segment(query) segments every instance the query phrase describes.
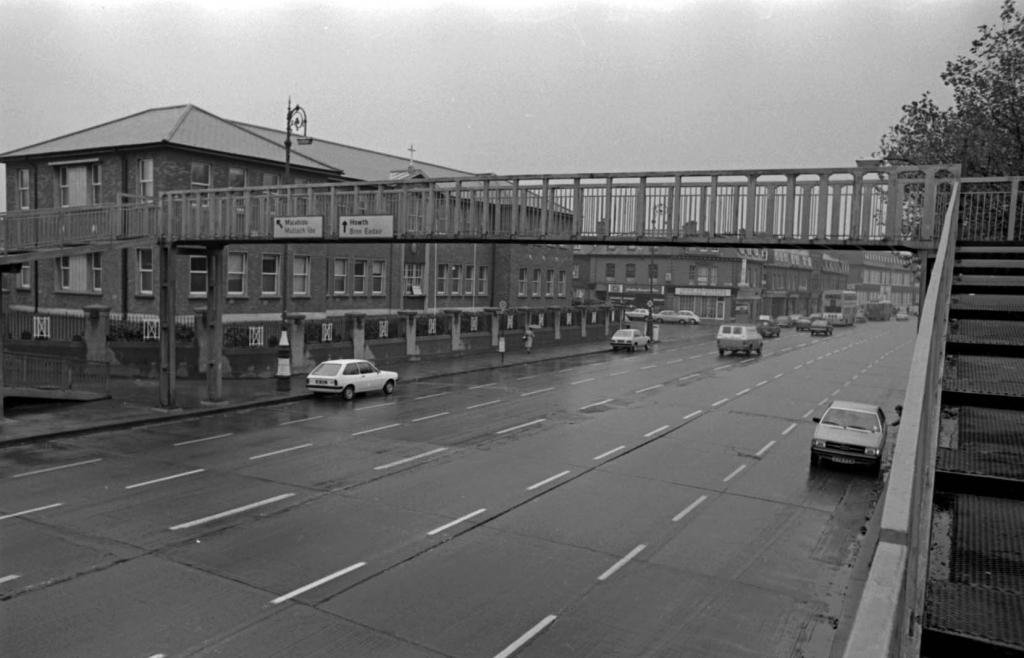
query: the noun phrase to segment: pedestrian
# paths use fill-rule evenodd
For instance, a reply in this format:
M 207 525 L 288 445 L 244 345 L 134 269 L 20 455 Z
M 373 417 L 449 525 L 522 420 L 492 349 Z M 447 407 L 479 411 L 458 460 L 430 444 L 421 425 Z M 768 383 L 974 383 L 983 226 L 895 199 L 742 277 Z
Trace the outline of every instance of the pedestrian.
M 895 406 L 895 410 L 897 417 L 891 424 L 893 426 L 899 426 L 901 420 L 903 407 L 900 403 Z
M 534 337 L 534 333 L 530 326 L 527 325 L 523 336 L 523 340 L 525 349 L 528 354 L 531 353 L 533 345 Z

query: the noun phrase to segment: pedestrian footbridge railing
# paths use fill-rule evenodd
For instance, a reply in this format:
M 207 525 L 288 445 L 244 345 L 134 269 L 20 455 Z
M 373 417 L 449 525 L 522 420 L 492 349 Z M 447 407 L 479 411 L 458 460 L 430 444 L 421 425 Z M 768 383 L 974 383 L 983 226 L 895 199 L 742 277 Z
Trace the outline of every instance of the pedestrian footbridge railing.
M 115 241 L 153 237 L 157 224 L 158 206 L 154 203 L 132 203 L 128 204 L 112 204 L 52 209 L 20 210 L 0 213 L 0 255 L 22 255 L 27 258 L 39 256 L 39 251 L 82 246 L 110 244 Z
M 455 241 L 666 244 L 713 243 L 770 246 L 933 247 L 960 171 L 958 166 L 937 166 L 617 173 L 613 174 L 489 175 L 441 179 L 422 179 L 171 192 L 161 194 L 159 236 L 172 242 L 274 241 L 285 237 L 329 242 L 371 238 L 380 241 Z M 352 226 L 374 226 L 373 233 L 352 233 Z M 289 224 L 302 230 L 288 235 Z
M 953 203 L 948 207 L 923 305 L 903 405 L 903 412 L 886 489 L 879 507 L 881 513 L 880 528 L 867 579 L 844 654 L 845 658 L 896 656 L 917 656 L 919 652 L 929 549 L 928 543 L 934 484 L 934 471 L 938 442 L 947 324 L 953 278 L 954 252 L 958 225 L 963 233 L 972 222 L 961 217 L 959 186 L 954 186 Z

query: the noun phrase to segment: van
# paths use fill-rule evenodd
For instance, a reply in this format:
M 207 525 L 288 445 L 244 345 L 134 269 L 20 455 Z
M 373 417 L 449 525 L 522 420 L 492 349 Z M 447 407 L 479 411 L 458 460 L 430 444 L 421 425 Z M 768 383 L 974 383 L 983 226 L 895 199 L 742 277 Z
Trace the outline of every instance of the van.
M 719 327 L 717 338 L 717 345 L 720 356 L 724 356 L 726 351 L 735 352 L 741 351 L 747 354 L 755 352 L 759 355 L 762 353 L 763 343 L 762 337 L 755 326 L 750 325 L 724 324 Z

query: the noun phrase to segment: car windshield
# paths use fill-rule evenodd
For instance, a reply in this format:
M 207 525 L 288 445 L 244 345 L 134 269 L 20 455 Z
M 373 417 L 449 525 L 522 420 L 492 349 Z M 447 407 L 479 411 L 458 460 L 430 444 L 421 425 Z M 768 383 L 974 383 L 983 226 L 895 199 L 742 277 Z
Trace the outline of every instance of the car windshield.
M 880 431 L 877 415 L 867 412 L 837 408 L 833 408 L 828 410 L 821 420 L 821 424 L 837 426 L 847 429 L 876 433 Z
M 629 338 L 632 334 L 632 330 L 619 330 L 614 334 L 613 338 Z
M 341 366 L 335 363 L 321 363 L 313 369 L 310 373 L 311 376 L 333 377 L 339 373 Z

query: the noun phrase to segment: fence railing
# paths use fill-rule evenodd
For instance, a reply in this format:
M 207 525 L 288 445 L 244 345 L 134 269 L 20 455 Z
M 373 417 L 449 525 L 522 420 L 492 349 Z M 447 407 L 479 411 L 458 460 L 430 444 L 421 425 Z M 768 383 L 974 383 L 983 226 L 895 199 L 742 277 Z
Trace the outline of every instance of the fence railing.
M 137 203 L 133 204 L 114 204 L 66 208 L 0 212 L 0 254 L 16 253 L 48 248 L 67 247 L 107 242 L 122 239 L 143 238 L 154 235 L 159 208 L 156 203 Z
M 4 352 L 3 357 L 4 387 L 24 387 L 63 391 L 86 391 L 96 393 L 109 394 L 109 379 L 110 367 L 108 363 L 10 352 Z
M 1021 183 L 1024 177 L 1006 177 L 1004 178 L 970 178 L 962 180 L 960 196 L 960 222 L 959 241 L 1017 241 L 1024 240 L 1024 203 L 1021 199 Z

